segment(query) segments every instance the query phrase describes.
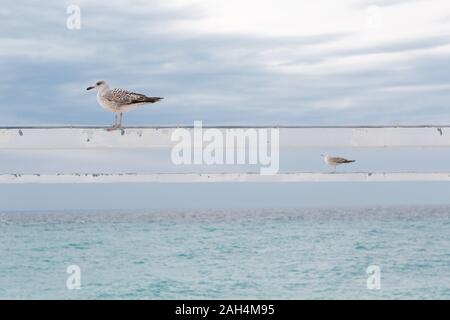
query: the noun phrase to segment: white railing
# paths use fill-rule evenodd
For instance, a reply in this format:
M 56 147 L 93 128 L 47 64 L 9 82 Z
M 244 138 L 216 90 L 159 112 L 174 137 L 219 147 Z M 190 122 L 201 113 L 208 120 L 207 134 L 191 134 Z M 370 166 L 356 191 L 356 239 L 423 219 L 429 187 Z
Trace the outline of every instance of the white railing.
M 238 182 L 338 182 L 345 181 L 358 182 L 383 181 L 387 182 L 400 181 L 443 181 L 450 182 L 450 172 L 361 172 L 339 173 L 304 172 L 292 172 L 266 176 L 255 173 L 120 173 L 113 174 L 91 173 L 26 174 L 14 172 L 0 174 L 0 183 L 150 183 Z M 229 130 L 252 128 L 278 128 L 280 135 L 280 148 L 431 148 L 450 148 L 450 126 L 317 126 L 245 127 L 219 127 L 215 127 L 225 133 Z M 132 127 L 114 131 L 108 131 L 100 127 L 0 127 L 0 150 L 37 150 L 104 149 L 136 149 L 171 148 L 177 143 L 171 140 L 172 132 L 180 127 Z M 182 127 L 193 131 L 194 127 Z
M 179 127 L 151 127 L 127 128 L 122 130 L 108 131 L 104 128 L 94 127 L 24 127 L 20 128 L 0 128 L 0 149 L 27 149 L 31 150 L 42 149 L 129 149 L 172 148 L 176 143 L 171 140 L 171 134 Z M 258 127 L 262 128 L 277 128 L 280 132 L 280 148 L 383 148 L 390 147 L 394 148 L 407 147 L 450 147 L 450 126 L 356 126 L 352 127 L 346 126 L 339 127 L 335 126 L 309 127 L 288 127 Z M 213 127 L 222 131 L 251 128 L 250 127 Z M 182 127 L 193 131 L 193 127 Z M 212 127 L 202 127 L 207 129 Z

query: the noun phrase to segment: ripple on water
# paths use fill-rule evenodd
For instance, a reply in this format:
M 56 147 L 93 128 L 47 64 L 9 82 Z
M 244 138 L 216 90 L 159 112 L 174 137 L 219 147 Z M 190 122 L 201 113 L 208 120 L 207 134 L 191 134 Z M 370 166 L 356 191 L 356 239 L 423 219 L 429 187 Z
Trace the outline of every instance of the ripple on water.
M 71 298 L 106 299 L 129 298 L 143 299 L 210 298 L 316 298 L 450 298 L 448 283 L 450 276 L 450 219 L 449 208 L 374 208 L 286 210 L 215 210 L 155 211 L 132 213 L 78 212 L 19 214 L 2 212 L 0 230 L 0 250 L 7 253 L 8 259 L 0 259 L 0 297 L 21 298 Z M 83 291 L 72 293 L 65 291 L 66 267 L 68 263 L 81 265 Z M 366 289 L 366 268 L 374 262 L 382 267 L 382 291 L 375 294 Z

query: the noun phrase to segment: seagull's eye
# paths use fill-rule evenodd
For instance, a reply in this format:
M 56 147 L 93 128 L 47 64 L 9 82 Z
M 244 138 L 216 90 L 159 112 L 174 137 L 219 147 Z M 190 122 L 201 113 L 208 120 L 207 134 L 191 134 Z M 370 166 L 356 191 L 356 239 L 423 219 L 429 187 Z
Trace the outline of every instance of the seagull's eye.
M 101 85 L 101 82 L 97 82 L 96 84 L 97 86 Z

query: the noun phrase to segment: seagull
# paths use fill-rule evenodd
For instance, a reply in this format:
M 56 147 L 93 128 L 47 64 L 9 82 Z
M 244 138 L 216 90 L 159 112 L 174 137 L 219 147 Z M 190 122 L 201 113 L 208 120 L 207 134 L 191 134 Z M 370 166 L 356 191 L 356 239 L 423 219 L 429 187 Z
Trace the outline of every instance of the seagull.
M 104 81 L 97 81 L 94 85 L 87 88 L 88 91 L 93 89 L 97 89 L 97 100 L 101 107 L 108 111 L 115 113 L 115 121 L 113 125 L 109 130 L 114 130 L 122 127 L 123 113 L 135 110 L 138 107 L 145 104 L 158 102 L 164 98 L 158 97 L 149 97 L 145 95 L 128 91 L 120 88 L 110 89 L 109 85 Z M 120 124 L 117 123 L 118 118 L 118 114 L 120 114 Z
M 324 156 L 322 153 L 322 155 L 326 164 L 334 168 L 334 171 L 332 172 L 336 172 L 336 167 L 343 164 L 347 164 L 357 162 L 354 160 L 349 160 L 344 158 L 338 157 L 331 157 L 327 152 Z

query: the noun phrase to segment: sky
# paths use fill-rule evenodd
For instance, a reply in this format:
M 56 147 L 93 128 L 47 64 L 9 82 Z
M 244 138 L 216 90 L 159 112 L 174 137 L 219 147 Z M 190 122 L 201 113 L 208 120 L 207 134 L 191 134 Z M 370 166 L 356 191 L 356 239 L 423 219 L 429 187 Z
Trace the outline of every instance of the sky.
M 84 89 L 98 80 L 106 80 L 110 85 L 166 98 L 161 102 L 125 115 L 125 125 L 150 125 L 191 124 L 200 120 L 205 125 L 254 125 L 435 124 L 448 124 L 450 119 L 450 74 L 447 67 L 450 62 L 450 2 L 446 0 L 311 0 L 130 0 L 10 1 L 0 0 L 0 126 L 43 125 L 109 125 L 114 117 L 98 106 L 94 94 Z M 122 186 L 59 187 L 0 186 L 0 209 L 41 208 L 56 206 L 51 198 L 56 194 L 72 206 L 109 208 L 109 201 L 91 196 L 107 189 L 115 200 L 121 192 Z M 79 161 L 80 155 L 58 155 L 12 154 L 1 151 L 0 172 L 32 168 L 18 165 L 26 161 L 42 168 L 69 167 L 75 163 L 93 164 L 82 169 L 88 170 L 108 161 L 108 155 L 93 155 L 90 162 Z M 314 201 L 290 200 L 276 192 L 277 187 L 246 188 L 253 201 L 247 202 L 236 193 L 236 203 L 282 206 L 283 202 L 293 205 L 322 205 L 316 189 L 293 184 L 284 194 L 295 194 L 296 187 Z M 418 193 L 426 192 L 423 202 L 448 203 L 450 192 L 445 184 L 418 184 L 397 195 L 399 202 L 406 203 Z M 350 191 L 342 202 L 332 187 L 325 188 L 325 204 L 392 203 L 371 197 L 374 187 L 356 185 L 346 185 L 356 192 L 364 191 L 357 202 Z M 67 7 L 77 5 L 81 11 L 81 29 L 69 29 Z M 136 207 L 166 206 L 159 196 L 148 197 L 141 191 L 142 196 L 131 204 Z M 440 163 L 450 157 L 449 153 L 438 152 L 424 163 Z M 86 202 L 75 204 L 71 200 L 72 187 L 85 196 Z M 146 161 L 131 155 L 117 155 L 116 161 Z M 314 157 L 308 154 L 304 167 L 317 168 Z M 281 159 L 287 169 L 297 157 L 291 155 Z M 401 168 L 402 154 L 391 158 L 395 168 Z M 412 166 L 424 164 L 423 156 L 418 150 L 413 157 L 418 159 Z M 164 158 L 151 158 L 157 168 L 164 168 Z M 213 194 L 236 191 L 236 186 L 222 188 Z M 19 201 L 23 190 L 30 202 L 26 205 Z M 209 189 L 198 185 L 196 193 L 203 195 Z M 214 204 L 221 206 L 230 201 L 218 199 Z M 191 205 L 200 202 L 192 193 Z M 261 200 L 274 198 L 279 199 L 273 203 Z M 173 190 L 162 186 L 159 190 Z M 371 159 L 365 154 L 359 158 Z
M 338 1 L 266 0 L 145 0 L 45 1 L 33 0 L 8 2 L 2 0 L 0 15 L 0 102 L 2 125 L 35 124 L 109 124 L 113 117 L 98 107 L 93 93 L 85 92 L 85 88 L 98 80 L 106 80 L 113 86 L 165 97 L 164 102 L 127 115 L 127 124 L 192 124 L 194 120 L 201 120 L 206 124 L 386 124 L 449 123 L 450 74 L 445 67 L 450 61 L 450 3 L 445 0 L 342 0 Z M 67 6 L 77 4 L 81 10 L 81 29 L 67 29 Z

